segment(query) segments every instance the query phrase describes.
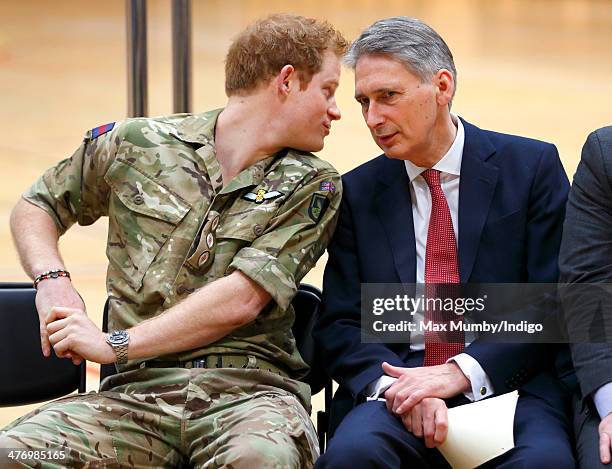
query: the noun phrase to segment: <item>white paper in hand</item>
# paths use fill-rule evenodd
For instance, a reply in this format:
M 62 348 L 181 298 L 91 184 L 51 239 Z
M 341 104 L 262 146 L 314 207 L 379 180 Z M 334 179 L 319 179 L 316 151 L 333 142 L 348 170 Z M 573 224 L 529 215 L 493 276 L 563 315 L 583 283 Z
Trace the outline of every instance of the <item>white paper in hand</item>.
M 514 447 L 513 428 L 514 418 L 518 397 L 518 391 L 456 407 L 448 410 L 448 435 L 446 441 L 438 448 L 445 458 L 454 469 L 472 469 L 506 452 Z

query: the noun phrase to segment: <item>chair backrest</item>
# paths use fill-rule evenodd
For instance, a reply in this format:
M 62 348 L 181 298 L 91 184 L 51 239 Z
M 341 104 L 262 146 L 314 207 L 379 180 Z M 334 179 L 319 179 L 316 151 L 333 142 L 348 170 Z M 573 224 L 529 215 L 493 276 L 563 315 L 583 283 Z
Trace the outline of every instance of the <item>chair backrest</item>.
M 292 302 L 295 312 L 295 320 L 292 330 L 296 340 L 297 347 L 303 359 L 311 368 L 310 373 L 302 380 L 310 385 L 313 396 L 322 389 L 329 380 L 322 367 L 312 336 L 312 331 L 320 313 L 321 291 L 316 287 L 306 284 L 301 284 L 295 297 Z M 114 365 L 101 365 L 100 377 L 100 381 L 116 372 Z M 103 322 L 103 330 L 107 332 L 108 318 L 108 299 L 104 307 Z
M 42 355 L 39 331 L 39 321 L 35 303 L 36 291 L 30 283 L 0 283 L 0 406 L 12 406 L 35 403 L 56 398 L 77 390 L 85 392 L 85 362 L 79 366 L 73 365 L 70 360 L 57 358 L 54 353 L 48 359 Z
M 312 396 L 324 388 L 330 380 L 323 368 L 323 361 L 321 355 L 320 350 L 316 348 L 312 333 L 320 314 L 320 306 L 322 293 L 318 288 L 308 284 L 301 284 L 295 297 L 292 302 L 295 312 L 295 320 L 292 329 L 295 338 L 297 347 L 304 361 L 310 366 L 310 370 L 307 376 L 302 380 L 310 385 Z

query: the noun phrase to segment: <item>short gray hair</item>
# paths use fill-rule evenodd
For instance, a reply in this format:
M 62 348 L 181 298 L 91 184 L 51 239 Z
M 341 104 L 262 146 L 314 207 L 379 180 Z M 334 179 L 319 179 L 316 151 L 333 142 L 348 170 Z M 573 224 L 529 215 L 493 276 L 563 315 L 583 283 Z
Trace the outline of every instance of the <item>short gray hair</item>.
M 364 55 L 387 55 L 403 64 L 423 81 L 428 80 L 441 69 L 446 69 L 450 71 L 456 86 L 457 74 L 451 51 L 441 36 L 429 26 L 417 19 L 403 16 L 397 16 L 380 20 L 374 23 L 362 32 L 360 36 L 354 41 L 344 58 L 344 64 L 355 70 L 358 59 Z

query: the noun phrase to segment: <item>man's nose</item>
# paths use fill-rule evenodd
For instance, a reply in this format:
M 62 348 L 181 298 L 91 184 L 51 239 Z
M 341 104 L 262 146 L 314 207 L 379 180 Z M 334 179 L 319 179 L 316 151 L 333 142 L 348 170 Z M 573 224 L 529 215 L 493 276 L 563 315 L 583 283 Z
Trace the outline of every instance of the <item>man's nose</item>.
M 341 112 L 334 98 L 331 104 L 331 105 L 328 109 L 328 115 L 329 113 L 331 119 L 334 120 L 339 120 L 341 117 Z
M 381 113 L 376 104 L 370 103 L 367 110 L 364 113 L 364 117 L 367 125 L 371 130 L 381 125 L 384 121 L 384 117 Z

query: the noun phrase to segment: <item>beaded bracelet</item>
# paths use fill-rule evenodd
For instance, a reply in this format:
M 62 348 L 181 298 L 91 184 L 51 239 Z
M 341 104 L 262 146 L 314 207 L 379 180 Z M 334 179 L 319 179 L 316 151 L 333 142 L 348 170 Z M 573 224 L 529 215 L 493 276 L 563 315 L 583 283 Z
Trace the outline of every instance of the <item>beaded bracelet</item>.
M 48 279 L 63 277 L 70 278 L 70 274 L 68 271 L 61 269 L 53 269 L 55 270 L 50 270 L 42 273 L 36 276 L 34 280 L 34 288 L 37 289 L 38 284 L 42 281 Z

